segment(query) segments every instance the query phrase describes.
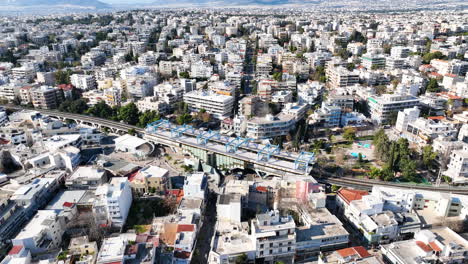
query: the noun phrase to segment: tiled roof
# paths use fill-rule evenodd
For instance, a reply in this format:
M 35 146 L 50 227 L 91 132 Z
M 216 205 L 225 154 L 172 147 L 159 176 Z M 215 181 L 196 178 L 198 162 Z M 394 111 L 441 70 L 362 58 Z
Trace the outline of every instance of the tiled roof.
M 340 197 L 348 204 L 352 201 L 357 200 L 361 200 L 363 196 L 370 194 L 366 191 L 360 190 L 355 190 L 343 188 L 338 191 L 338 196 Z

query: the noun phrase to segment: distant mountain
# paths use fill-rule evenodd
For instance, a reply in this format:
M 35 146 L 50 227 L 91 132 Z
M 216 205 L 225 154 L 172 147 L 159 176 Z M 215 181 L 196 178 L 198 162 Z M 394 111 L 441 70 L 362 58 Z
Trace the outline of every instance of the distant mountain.
M 0 6 L 4 6 L 12 8 L 29 8 L 33 6 L 54 7 L 61 7 L 82 8 L 86 8 L 99 9 L 110 8 L 110 5 L 107 4 L 98 0 L 0 0 Z
M 188 7 L 189 6 L 217 7 L 226 6 L 263 6 L 267 7 L 282 6 L 290 6 L 295 7 L 310 6 L 345 7 L 343 6 L 356 7 L 393 6 L 398 7 L 403 3 L 405 4 L 402 6 L 420 7 L 420 8 L 443 5 L 453 4 L 465 6 L 467 5 L 462 2 L 466 2 L 466 0 L 156 0 L 150 4 L 141 4 L 145 6 L 161 7 L 168 6 Z M 127 0 L 129 4 L 134 3 L 130 0 Z

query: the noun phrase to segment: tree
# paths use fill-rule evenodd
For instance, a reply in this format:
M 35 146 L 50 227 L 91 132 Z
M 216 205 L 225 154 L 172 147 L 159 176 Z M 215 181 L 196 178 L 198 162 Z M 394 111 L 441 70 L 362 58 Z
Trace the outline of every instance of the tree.
M 148 124 L 158 120 L 161 118 L 159 114 L 155 111 L 146 111 L 139 116 L 139 120 L 137 126 L 141 127 L 142 128 L 146 127 Z
M 243 264 L 248 263 L 248 256 L 244 253 L 236 257 L 235 262 L 235 264 Z
M 400 168 L 402 175 L 405 179 L 405 180 L 413 182 L 416 181 L 417 177 L 416 169 L 416 165 L 415 161 L 409 159 L 409 158 L 405 158 L 401 160 L 400 164 Z
M 183 125 L 189 123 L 193 120 L 192 116 L 188 113 L 184 113 L 184 114 L 177 116 L 176 121 L 178 125 Z
M 375 92 L 378 96 L 379 95 L 386 93 L 387 87 L 384 85 L 379 85 L 375 87 Z
M 356 138 L 356 128 L 351 127 L 347 127 L 344 129 L 343 138 L 346 139 L 348 141 L 354 141 Z
M 114 109 L 108 105 L 103 101 L 100 101 L 95 105 L 87 110 L 86 113 L 90 114 L 90 115 L 102 118 L 113 119 L 115 119 L 114 118 L 116 114 L 115 109 Z
M 349 52 L 345 49 L 341 49 L 337 51 L 335 55 L 336 56 L 338 56 L 345 60 L 349 58 Z
M 389 115 L 388 119 L 387 124 L 394 126 L 396 123 L 398 116 L 398 111 L 392 111 Z
M 97 32 L 96 33 L 96 41 L 98 42 L 106 40 L 107 38 L 108 33 L 107 32 L 99 31 Z
M 55 73 L 56 84 L 70 84 L 70 77 L 72 73 L 71 70 L 63 71 L 60 70 Z
M 331 187 L 331 191 L 333 192 L 337 192 L 341 187 L 342 186 L 334 185 L 334 183 Z
M 134 57 L 132 49 L 131 51 L 124 56 L 124 58 L 126 62 L 130 62 L 133 61 Z
M 355 66 L 355 64 L 353 63 L 348 63 L 346 67 L 346 68 L 350 71 L 354 70 Z
M 85 100 L 83 99 L 79 99 L 77 100 L 67 100 L 62 103 L 59 107 L 59 111 L 66 112 L 74 113 L 78 114 L 82 114 L 88 110 L 88 106 Z
M 136 105 L 132 102 L 122 107 L 118 110 L 118 118 L 126 123 L 131 125 L 135 125 L 138 123 L 139 119 L 139 111 Z
M 350 36 L 350 41 L 353 42 L 363 42 L 363 43 L 367 42 L 367 38 L 360 32 L 355 30 Z
M 363 163 L 364 162 L 363 157 L 364 156 L 360 153 L 358 153 L 358 161 L 359 163 Z
M 126 132 L 130 135 L 135 136 L 136 134 L 136 130 L 133 128 L 130 129 Z
M 432 150 L 432 146 L 430 145 L 426 145 L 428 146 L 424 146 L 422 150 L 422 160 L 423 164 L 427 169 L 431 169 L 434 165 L 434 160 L 436 159 L 437 155 L 437 153 Z
M 180 74 L 179 72 L 179 77 L 182 78 L 186 79 L 190 78 L 190 76 L 188 72 L 181 72 Z
M 441 91 L 440 87 L 438 83 L 437 79 L 430 79 L 426 87 L 426 91 L 429 92 L 436 93 Z
M 431 53 L 427 53 L 424 55 L 423 56 L 423 63 L 428 64 L 434 59 L 442 59 L 446 58 L 441 52 L 437 51 L 438 52 Z
M 277 72 L 273 73 L 273 79 L 279 82 L 280 81 L 282 80 L 282 73 L 280 72 Z

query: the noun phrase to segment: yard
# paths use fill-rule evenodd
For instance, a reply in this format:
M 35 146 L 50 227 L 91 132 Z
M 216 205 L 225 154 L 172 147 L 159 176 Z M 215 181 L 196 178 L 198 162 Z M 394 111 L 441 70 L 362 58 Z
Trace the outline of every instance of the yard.
M 163 199 L 155 198 L 150 199 L 134 199 L 128 216 L 126 225 L 126 229 L 142 229 L 138 226 L 147 225 L 151 225 L 153 217 L 157 217 L 164 216 L 169 214 L 169 210 L 165 203 Z

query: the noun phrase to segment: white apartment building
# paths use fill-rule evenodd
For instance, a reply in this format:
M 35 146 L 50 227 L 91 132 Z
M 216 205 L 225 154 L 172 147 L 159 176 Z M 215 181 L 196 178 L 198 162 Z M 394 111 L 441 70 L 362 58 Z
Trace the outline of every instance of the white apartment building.
M 242 198 L 240 194 L 232 193 L 228 194 L 222 194 L 218 196 L 217 206 L 217 210 L 218 220 L 222 221 L 226 221 L 236 223 L 241 223 L 241 202 Z
M 465 144 L 463 148 L 454 150 L 452 152 L 450 155 L 450 162 L 447 166 L 447 170 L 443 172 L 444 175 L 450 177 L 453 183 L 457 183 L 462 184 L 468 183 L 468 145 Z
M 194 63 L 191 66 L 190 77 L 193 78 L 209 78 L 212 76 L 213 72 L 213 67 L 209 62 L 199 61 Z
M 396 58 L 406 58 L 408 57 L 410 52 L 410 48 L 402 46 L 395 46 L 391 48 L 391 52 L 390 53 L 391 57 Z
M 395 125 L 395 129 L 400 132 L 401 132 L 405 131 L 409 123 L 414 121 L 419 117 L 420 111 L 418 107 L 413 107 L 415 108 L 408 108 L 398 112 L 398 115 L 397 120 Z
M 132 202 L 132 193 L 130 184 L 126 177 L 113 177 L 110 183 L 102 185 L 97 188 L 95 192 L 96 196 L 96 200 L 94 206 L 95 213 L 98 215 L 105 216 L 107 221 L 100 224 L 106 224 L 111 225 L 117 227 L 123 227 L 126 221 Z
M 203 199 L 205 198 L 205 194 L 207 187 L 207 177 L 205 173 L 203 172 L 196 172 L 198 173 L 193 173 L 187 176 L 185 179 L 183 188 L 184 192 L 184 197 L 187 197 Z
M 408 108 L 412 108 L 419 105 L 419 99 L 416 97 L 411 95 L 393 94 L 385 94 L 379 97 L 376 96 L 368 98 L 369 111 L 372 119 L 378 123 L 384 123 L 388 122 L 390 117 L 392 113 Z
M 302 104 L 305 104 L 314 105 L 318 99 L 318 98 L 321 94 L 324 87 L 323 85 L 316 81 L 310 81 L 306 83 L 297 84 L 297 92 L 298 102 Z
M 429 263 L 437 263 L 460 264 L 465 263 L 468 258 L 468 241 L 446 226 L 429 230 L 423 230 L 415 234 L 414 239 L 396 242 L 382 246 L 382 252 L 390 264 L 406 264 Z
M 281 113 L 276 116 L 268 115 L 264 117 L 254 117 L 250 119 L 244 120 L 245 124 L 246 131 L 247 137 L 257 139 L 261 139 L 272 138 L 278 136 L 286 135 L 295 127 L 296 121 L 295 116 Z M 239 123 L 239 126 L 243 127 L 243 124 Z
M 155 111 L 159 113 L 165 113 L 169 111 L 170 107 L 170 105 L 156 97 L 146 97 L 136 102 L 137 107 L 140 112 L 153 111 Z
M 74 74 L 70 76 L 70 81 L 72 85 L 79 89 L 86 90 L 84 91 L 96 89 L 97 88 L 97 84 L 96 79 L 94 75 Z
M 249 261 L 254 261 L 256 256 L 256 248 L 255 239 L 249 233 L 249 226 L 247 222 L 239 223 L 224 221 L 219 221 L 216 223 L 214 239 L 212 239 L 211 250 L 209 254 L 208 263 L 211 264 L 216 264 L 233 263 L 240 256 L 244 254 L 246 255 Z M 217 215 L 221 215 L 219 211 Z
M 351 86 L 355 85 L 359 83 L 359 72 L 357 71 L 350 71 L 345 68 L 341 66 L 337 66 L 339 67 L 327 67 L 326 72 L 328 78 L 330 83 L 331 87 L 335 88 Z
M 33 254 L 43 253 L 49 250 L 60 248 L 65 224 L 60 221 L 56 212 L 52 210 L 39 210 L 36 214 L 30 221 L 12 241 L 12 245 L 20 245 L 29 250 Z
M 361 63 L 364 67 L 368 69 L 381 68 L 385 67 L 385 63 L 386 59 L 384 55 L 378 54 L 366 53 L 368 54 L 365 54 L 361 57 L 362 61 Z
M 305 224 L 296 228 L 296 254 L 305 257 L 313 255 L 320 251 L 325 251 L 342 247 L 346 247 L 349 241 L 349 234 L 343 226 L 339 219 L 325 208 L 308 209 L 306 205 L 300 209 L 301 222 Z
M 121 236 L 105 238 L 103 241 L 97 257 L 96 264 L 124 263 L 125 257 L 125 250 L 128 243 L 128 238 L 123 235 L 119 235 Z
M 296 225 L 293 219 L 290 215 L 281 216 L 279 211 L 272 211 L 262 214 L 257 214 L 256 218 L 251 221 L 251 236 L 256 242 L 256 259 L 264 259 L 264 263 L 269 263 L 273 264 L 277 261 L 284 261 L 287 263 L 291 261 L 295 254 L 296 242 L 296 230 L 295 232 Z
M 263 54 L 257 57 L 256 70 L 256 75 L 257 77 L 264 76 L 269 76 L 271 71 L 273 70 L 272 61 L 272 56 L 271 56 L 267 54 Z
M 234 105 L 234 97 L 232 96 L 211 93 L 203 91 L 192 91 L 194 92 L 185 93 L 183 97 L 184 102 L 188 104 L 189 109 L 192 111 L 198 112 L 202 109 L 206 110 L 206 112 L 212 114 L 215 118 L 222 119 L 231 116 Z

